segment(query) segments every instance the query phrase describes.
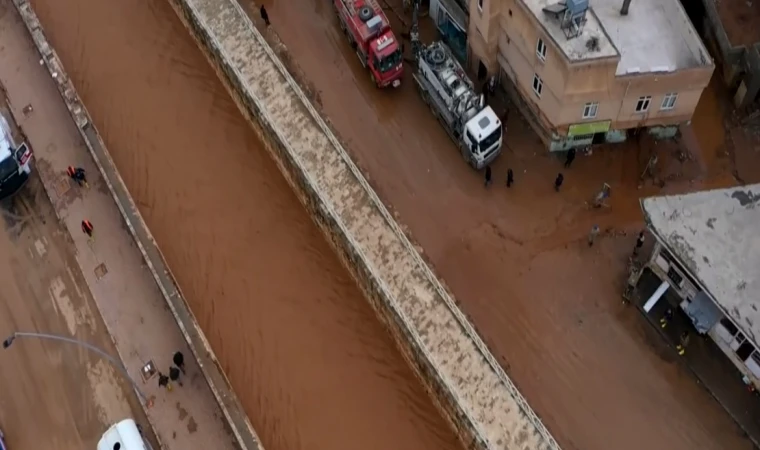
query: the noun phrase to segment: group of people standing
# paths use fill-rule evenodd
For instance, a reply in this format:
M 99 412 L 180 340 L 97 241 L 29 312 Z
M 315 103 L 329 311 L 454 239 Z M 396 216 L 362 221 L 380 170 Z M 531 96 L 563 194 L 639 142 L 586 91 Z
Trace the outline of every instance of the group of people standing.
M 564 169 L 569 169 L 576 157 L 576 148 L 571 148 L 567 153 L 564 165 Z M 490 165 L 486 165 L 484 175 L 485 178 L 484 183 L 485 187 L 489 187 L 492 183 L 492 170 Z M 564 175 L 560 172 L 555 179 L 554 184 L 554 188 L 556 192 L 559 192 L 564 180 Z M 506 185 L 509 189 L 514 183 L 514 173 L 511 167 L 507 169 Z
M 168 376 L 159 371 L 158 374 L 158 383 L 159 387 L 164 387 L 171 392 L 172 389 L 172 382 L 176 382 L 179 386 L 183 386 L 180 378 L 185 372 L 184 356 L 181 351 L 176 351 L 172 359 L 173 363 L 170 367 Z

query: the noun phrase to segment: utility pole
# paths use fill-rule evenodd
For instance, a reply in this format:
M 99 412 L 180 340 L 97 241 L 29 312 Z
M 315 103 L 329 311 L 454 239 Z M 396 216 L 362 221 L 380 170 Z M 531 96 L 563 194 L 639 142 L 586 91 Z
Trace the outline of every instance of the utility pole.
M 124 377 L 128 380 L 135 390 L 140 400 L 148 407 L 152 407 L 152 401 L 145 396 L 137 383 L 132 378 L 129 374 L 125 366 L 119 361 L 111 356 L 105 351 L 93 345 L 86 342 L 64 336 L 43 333 L 25 332 L 15 332 L 3 341 L 3 349 L 8 349 L 17 338 L 34 338 L 48 340 L 53 340 L 73 344 L 86 349 L 95 353 L 107 361 L 122 373 Z

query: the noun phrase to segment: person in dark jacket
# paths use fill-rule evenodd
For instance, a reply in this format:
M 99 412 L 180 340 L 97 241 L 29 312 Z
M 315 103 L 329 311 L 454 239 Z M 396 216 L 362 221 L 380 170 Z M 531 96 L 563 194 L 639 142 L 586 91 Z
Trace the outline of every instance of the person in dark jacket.
M 70 178 L 76 182 L 81 186 L 87 186 L 87 182 L 85 170 L 80 167 L 69 166 L 67 169 L 67 173 Z
M 556 178 L 554 184 L 555 191 L 559 192 L 564 180 L 564 177 L 562 173 L 559 173 Z
M 267 11 L 263 5 L 260 8 L 260 14 L 261 18 L 264 22 L 267 27 L 271 25 Z
M 185 369 L 184 360 L 184 356 L 181 351 L 177 351 L 173 356 L 173 362 L 176 367 L 180 369 L 182 373 L 186 373 Z
M 576 156 L 576 148 L 572 148 L 567 152 L 566 159 L 564 166 L 565 168 L 569 168 L 574 160 Z

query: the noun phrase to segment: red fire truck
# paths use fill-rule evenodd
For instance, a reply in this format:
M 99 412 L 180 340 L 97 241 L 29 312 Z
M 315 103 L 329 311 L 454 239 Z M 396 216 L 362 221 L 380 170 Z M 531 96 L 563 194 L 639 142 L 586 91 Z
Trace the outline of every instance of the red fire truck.
M 396 39 L 386 16 L 376 0 L 332 0 L 342 28 L 356 52 L 363 66 L 369 69 L 373 82 L 379 87 L 400 86 L 403 72 L 403 56 L 400 42 Z

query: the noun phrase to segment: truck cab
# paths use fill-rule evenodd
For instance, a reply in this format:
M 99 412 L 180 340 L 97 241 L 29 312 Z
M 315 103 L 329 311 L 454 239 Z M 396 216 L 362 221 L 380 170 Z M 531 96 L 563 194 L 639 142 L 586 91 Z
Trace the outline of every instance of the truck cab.
M 480 170 L 495 160 L 500 153 L 502 142 L 502 123 L 491 107 L 487 106 L 465 123 L 462 144 L 462 156 L 473 168 Z
M 368 66 L 374 80 L 378 87 L 385 87 L 389 86 L 396 87 L 400 86 L 403 69 L 403 57 L 400 45 L 397 42 L 392 31 L 389 30 L 380 37 L 371 41 L 369 48 Z
M 31 160 L 32 152 L 29 146 L 24 142 L 16 144 L 13 131 L 4 115 L 0 114 L 0 200 L 4 199 L 13 195 L 19 191 L 26 183 L 29 179 L 31 174 Z
M 396 39 L 386 15 L 377 0 L 333 0 L 333 4 L 340 22 L 341 27 L 356 53 L 362 65 L 369 70 L 372 82 L 381 88 L 391 86 L 395 88 L 400 86 L 403 72 L 403 57 L 400 42 Z

